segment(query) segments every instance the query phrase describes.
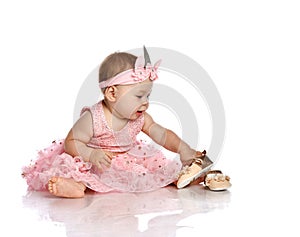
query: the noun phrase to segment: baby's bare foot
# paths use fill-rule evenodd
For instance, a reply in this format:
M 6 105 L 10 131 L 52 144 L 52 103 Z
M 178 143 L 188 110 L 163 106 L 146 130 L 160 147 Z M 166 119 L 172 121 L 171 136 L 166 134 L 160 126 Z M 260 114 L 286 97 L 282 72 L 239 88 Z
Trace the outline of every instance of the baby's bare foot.
M 59 197 L 76 198 L 80 198 L 84 196 L 84 192 L 86 188 L 82 183 L 77 182 L 74 180 L 70 178 L 54 177 L 52 177 L 48 182 L 48 189 L 50 193 L 54 195 Z

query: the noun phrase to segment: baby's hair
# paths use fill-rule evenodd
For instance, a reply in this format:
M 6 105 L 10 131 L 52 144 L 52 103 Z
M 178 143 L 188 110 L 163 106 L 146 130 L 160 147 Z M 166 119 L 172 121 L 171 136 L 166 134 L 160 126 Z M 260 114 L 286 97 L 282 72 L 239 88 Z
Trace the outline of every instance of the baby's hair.
M 111 54 L 105 58 L 105 59 L 101 64 L 99 70 L 99 83 L 106 80 L 111 78 L 124 71 L 134 68 L 135 62 L 137 58 L 136 56 L 125 52 L 116 52 L 112 54 Z

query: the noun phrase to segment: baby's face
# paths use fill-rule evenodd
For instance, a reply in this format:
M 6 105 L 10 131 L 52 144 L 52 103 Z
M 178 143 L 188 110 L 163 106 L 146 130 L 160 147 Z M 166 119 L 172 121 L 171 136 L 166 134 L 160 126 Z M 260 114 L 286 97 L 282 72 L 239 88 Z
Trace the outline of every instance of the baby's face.
M 144 113 L 147 109 L 149 105 L 149 97 L 152 89 L 153 83 L 153 82 L 148 79 L 144 81 L 143 82 L 131 85 L 128 85 L 118 86 L 118 98 L 114 108 L 117 113 L 122 117 L 128 119 L 136 119 Z

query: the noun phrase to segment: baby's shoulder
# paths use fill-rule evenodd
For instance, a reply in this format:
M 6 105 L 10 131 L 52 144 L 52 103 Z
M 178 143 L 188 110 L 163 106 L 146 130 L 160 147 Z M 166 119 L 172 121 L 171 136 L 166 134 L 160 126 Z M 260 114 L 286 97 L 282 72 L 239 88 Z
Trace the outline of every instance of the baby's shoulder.
M 88 110 L 87 110 L 83 112 L 80 117 L 76 123 L 78 123 L 82 125 L 89 125 L 93 123 L 92 115 L 90 111 Z

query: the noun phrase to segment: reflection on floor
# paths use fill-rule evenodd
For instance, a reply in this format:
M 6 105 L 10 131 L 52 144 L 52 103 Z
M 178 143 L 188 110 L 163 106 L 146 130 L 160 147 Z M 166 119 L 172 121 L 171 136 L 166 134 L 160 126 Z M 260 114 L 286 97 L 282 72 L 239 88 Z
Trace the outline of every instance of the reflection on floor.
M 230 191 L 216 192 L 209 191 L 200 185 L 194 185 L 187 188 L 178 190 L 173 186 L 146 193 L 112 193 L 104 194 L 88 193 L 83 199 L 71 199 L 57 198 L 45 192 L 27 192 L 22 199 L 23 212 L 25 212 L 27 217 L 26 224 L 28 228 L 28 233 L 41 234 L 45 234 L 45 227 L 50 231 L 52 236 L 85 236 L 179 236 L 185 236 L 188 231 L 195 234 L 189 236 L 197 236 L 196 232 L 191 232 L 191 230 L 196 230 L 202 227 L 200 215 L 222 209 L 226 209 L 230 204 L 231 195 Z

